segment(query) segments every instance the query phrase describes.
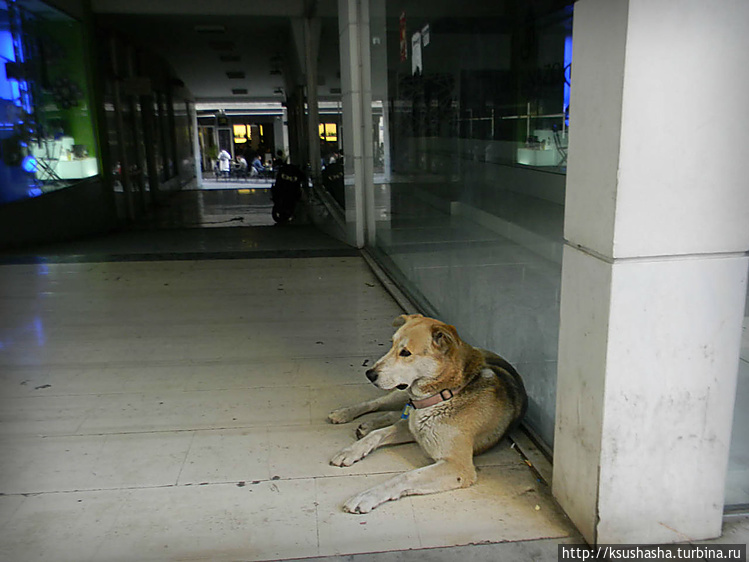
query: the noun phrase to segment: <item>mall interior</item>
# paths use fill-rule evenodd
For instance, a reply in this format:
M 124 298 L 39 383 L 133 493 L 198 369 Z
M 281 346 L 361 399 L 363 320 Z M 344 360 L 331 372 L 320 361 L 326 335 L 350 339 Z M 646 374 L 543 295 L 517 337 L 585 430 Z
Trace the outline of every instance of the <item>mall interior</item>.
M 438 560 L 557 559 L 559 544 L 745 544 L 749 541 L 749 187 L 743 171 L 749 88 L 749 4 L 743 0 L 546 0 L 457 3 L 446 0 L 0 0 L 0 477 L 0 560 Z M 364 516 L 344 513 L 340 506 L 356 491 L 431 462 L 415 444 L 386 448 L 348 469 L 328 466 L 333 453 L 355 438 L 355 425 L 328 423 L 331 409 L 379 395 L 363 374 L 390 346 L 395 316 L 420 312 L 454 325 L 463 340 L 505 356 L 523 377 L 529 401 L 523 424 L 496 448 L 475 458 L 480 480 L 472 488 L 390 502 Z M 283 162 L 301 169 L 305 181 L 291 221 L 277 221 L 273 186 Z

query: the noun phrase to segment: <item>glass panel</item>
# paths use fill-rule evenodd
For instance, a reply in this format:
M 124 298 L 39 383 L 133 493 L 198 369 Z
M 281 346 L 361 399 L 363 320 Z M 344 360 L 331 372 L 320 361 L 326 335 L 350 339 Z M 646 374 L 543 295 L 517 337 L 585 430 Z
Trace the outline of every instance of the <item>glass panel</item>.
M 441 4 L 438 11 L 432 2 L 382 3 L 370 1 L 373 139 L 375 174 L 376 252 L 395 277 L 411 291 L 429 312 L 456 326 L 466 341 L 502 354 L 517 367 L 525 382 L 531 400 L 526 420 L 548 446 L 553 442 L 564 204 L 569 68 L 571 56 L 572 6 L 545 10 L 536 3 L 524 2 Z
M 0 1 L 0 203 L 36 196 L 73 184 L 77 180 L 98 175 L 95 140 L 90 113 L 90 100 L 84 56 L 82 27 L 80 23 L 40 2 L 23 4 L 13 1 Z
M 158 152 L 159 156 L 157 163 L 159 173 L 158 177 L 162 183 L 167 181 L 171 176 L 171 162 L 167 129 L 167 122 L 166 111 L 164 102 L 165 94 L 156 90 L 153 94 L 153 119 L 155 140 L 158 146 Z
M 340 152 L 334 152 L 329 155 L 323 157 L 324 167 L 322 170 L 322 183 L 324 187 L 338 205 L 343 209 L 345 208 L 345 195 L 344 172 L 343 158 Z
M 749 505 L 749 346 L 749 291 L 745 306 L 745 313 L 742 336 L 736 399 L 735 406 L 725 497 L 726 505 Z
M 340 48 L 342 41 L 340 33 L 338 17 L 321 17 L 320 22 L 320 33 L 317 68 L 318 138 L 309 142 L 319 142 L 320 172 L 319 179 L 323 188 L 330 196 L 327 201 L 335 201 L 342 212 L 346 207 L 344 180 L 344 137 L 342 97 L 342 85 L 347 83 L 344 78 L 342 81 L 341 52 Z M 316 173 L 315 167 L 310 166 L 310 171 Z M 317 182 L 318 178 L 309 178 Z M 353 157 L 349 162 L 353 162 Z
M 180 182 L 184 185 L 195 176 L 194 133 L 193 123 L 194 109 L 194 104 L 189 101 L 184 101 L 175 105 L 174 118 L 175 116 L 176 146 L 178 157 Z
M 345 208 L 344 163 L 343 141 L 342 136 L 343 132 L 340 126 L 342 119 L 342 109 L 340 100 L 331 101 L 320 101 L 320 118 L 319 131 L 321 151 L 321 166 L 322 184 L 325 189 L 343 210 Z M 330 99 L 336 96 L 331 94 Z

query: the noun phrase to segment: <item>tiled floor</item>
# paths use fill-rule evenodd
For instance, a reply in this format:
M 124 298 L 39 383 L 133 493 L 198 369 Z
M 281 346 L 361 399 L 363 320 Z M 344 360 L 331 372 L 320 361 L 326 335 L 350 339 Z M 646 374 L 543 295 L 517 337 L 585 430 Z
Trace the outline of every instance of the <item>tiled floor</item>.
M 268 189 L 223 189 L 208 191 L 181 191 L 164 200 L 147 219 L 133 229 L 125 229 L 98 236 L 0 252 L 0 263 L 13 264 L 27 263 L 131 261 L 187 259 L 216 259 L 336 256 L 359 256 L 358 252 L 346 244 L 330 237 L 308 224 L 273 225 Z
M 346 515 L 340 507 L 349 496 L 396 473 L 430 462 L 415 444 L 384 449 L 346 470 L 329 466 L 329 457 L 353 439 L 354 425 L 334 426 L 324 421 L 329 410 L 378 393 L 363 377 L 364 363 L 378 357 L 389 344 L 391 318 L 401 311 L 353 249 L 306 226 L 243 228 L 265 221 L 262 194 L 225 191 L 181 193 L 156 217 L 160 231 L 130 231 L 99 238 L 0 254 L 0 561 L 76 561 L 269 560 L 309 558 L 363 562 L 530 560 L 557 560 L 557 543 L 581 541 L 542 483 L 506 442 L 478 459 L 479 483 L 470 489 L 431 496 L 401 499 L 363 516 Z M 724 537 L 711 542 L 744 542 L 749 534 L 748 519 L 727 520 Z M 216 221 L 240 228 L 184 229 Z M 243 211 L 247 221 L 228 220 Z
M 329 467 L 328 460 L 340 448 L 354 439 L 352 425 L 333 426 L 324 420 L 332 408 L 376 394 L 363 375 L 365 359 L 371 361 L 384 351 L 392 334 L 389 321 L 401 311 L 358 256 L 279 259 L 187 259 L 169 251 L 170 261 L 87 261 L 80 254 L 57 253 L 58 258 L 45 263 L 7 263 L 0 266 L 0 561 L 265 560 L 454 546 L 480 542 L 539 541 L 550 554 L 559 540 L 570 540 L 575 531 L 553 502 L 548 489 L 506 443 L 478 459 L 479 482 L 473 489 L 389 503 L 363 517 L 343 513 L 341 505 L 351 495 L 389 475 L 429 463 L 415 444 L 380 450 L 351 469 Z M 77 264 L 63 256 L 78 255 Z
M 184 190 L 173 194 L 169 199 L 162 201 L 148 227 L 169 228 L 179 228 L 202 227 L 221 228 L 231 226 L 273 226 L 274 222 L 271 215 L 272 205 L 270 183 L 266 182 L 224 181 L 206 180 L 201 189 Z

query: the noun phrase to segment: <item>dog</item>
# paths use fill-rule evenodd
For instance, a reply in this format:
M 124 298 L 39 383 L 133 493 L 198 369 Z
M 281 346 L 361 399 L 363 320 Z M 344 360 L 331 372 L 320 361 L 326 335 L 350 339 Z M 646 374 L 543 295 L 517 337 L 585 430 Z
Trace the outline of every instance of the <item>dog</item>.
M 381 410 L 397 410 L 360 425 L 357 431 L 358 441 L 340 451 L 331 460 L 329 464 L 340 467 L 351 466 L 379 447 L 416 441 L 435 464 L 403 473 L 352 497 L 343 506 L 344 511 L 357 514 L 367 513 L 384 503 L 408 495 L 430 494 L 470 486 L 478 479 L 472 457 L 493 447 L 520 422 L 527 409 L 527 394 L 519 374 L 508 362 L 496 354 L 472 346 L 461 340 L 455 327 L 419 314 L 398 316 L 392 325 L 399 328 L 392 337 L 392 348 L 365 373 L 367 377 L 376 387 L 393 392 L 376 399 L 331 412 L 327 419 L 333 423 L 346 423 L 364 414 Z

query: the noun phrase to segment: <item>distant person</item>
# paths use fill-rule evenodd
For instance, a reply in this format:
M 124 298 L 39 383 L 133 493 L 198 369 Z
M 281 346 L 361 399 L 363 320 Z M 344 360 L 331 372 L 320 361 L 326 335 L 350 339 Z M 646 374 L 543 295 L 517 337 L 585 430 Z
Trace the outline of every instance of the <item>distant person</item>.
M 247 177 L 248 169 L 248 163 L 246 159 L 241 154 L 236 156 L 237 173 L 241 177 Z
M 254 176 L 259 176 L 265 169 L 263 165 L 262 160 L 260 154 L 257 154 L 254 158 L 252 162 L 251 175 Z
M 277 150 L 277 151 L 272 164 L 274 170 L 278 170 L 282 165 L 286 163 L 286 159 L 282 150 L 281 149 Z
M 230 173 L 231 161 L 231 155 L 223 148 L 218 155 L 219 171 L 220 175 L 224 175 L 228 177 Z

